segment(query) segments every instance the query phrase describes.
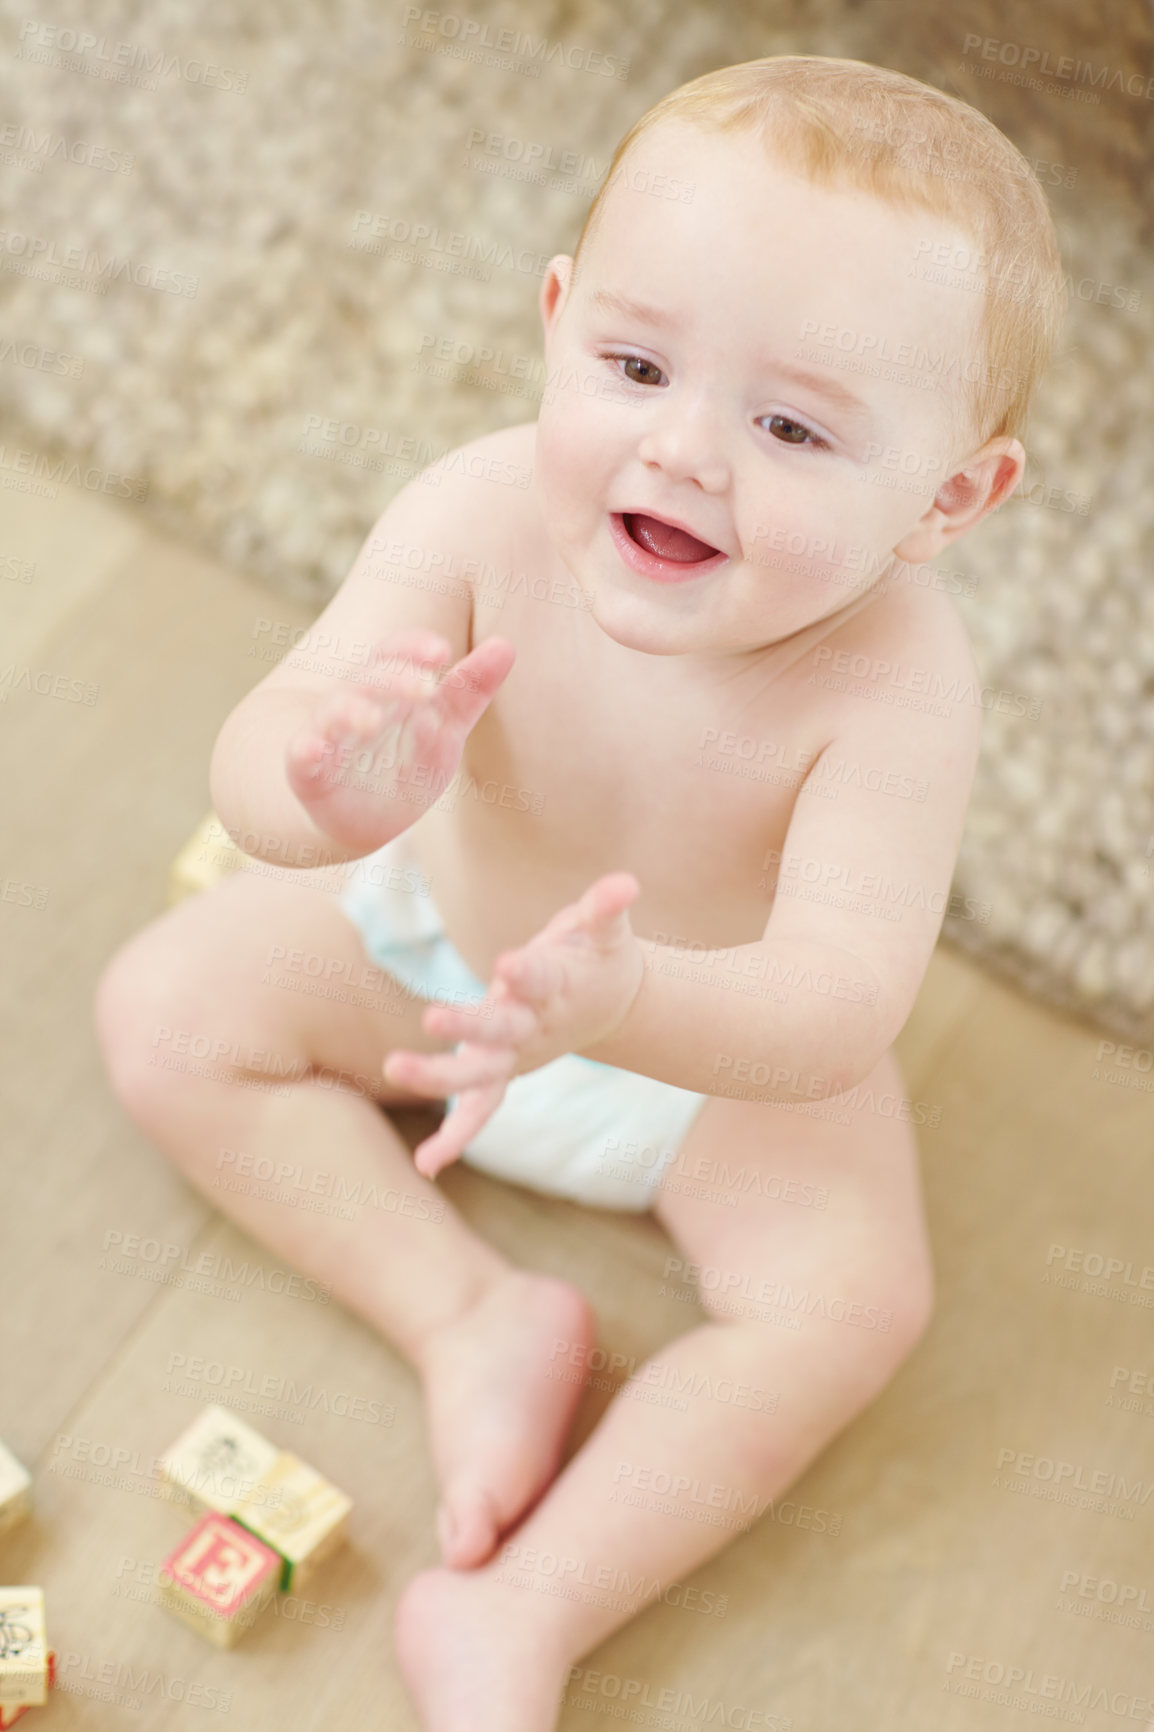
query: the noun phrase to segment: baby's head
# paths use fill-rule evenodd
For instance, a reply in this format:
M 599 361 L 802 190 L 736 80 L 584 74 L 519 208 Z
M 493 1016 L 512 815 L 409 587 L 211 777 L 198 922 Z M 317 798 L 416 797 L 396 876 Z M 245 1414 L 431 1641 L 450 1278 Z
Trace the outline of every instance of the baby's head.
M 843 609 L 895 565 L 930 560 L 1014 491 L 1025 461 L 1018 434 L 1064 313 L 1064 276 L 1044 195 L 1023 156 L 973 108 L 900 74 L 855 61 L 783 56 L 720 69 L 677 89 L 644 115 L 621 141 L 571 258 L 553 259 L 541 292 L 548 380 L 538 426 L 537 471 L 557 552 L 593 599 L 594 618 L 618 642 L 657 654 L 751 651 Z M 648 515 L 679 525 L 716 553 L 693 563 L 694 544 L 642 521 Z

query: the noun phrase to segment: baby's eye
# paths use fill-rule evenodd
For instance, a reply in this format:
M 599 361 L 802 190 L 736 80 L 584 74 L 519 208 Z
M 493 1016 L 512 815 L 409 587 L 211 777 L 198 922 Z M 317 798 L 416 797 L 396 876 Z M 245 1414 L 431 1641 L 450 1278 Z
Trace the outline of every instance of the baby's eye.
M 623 377 L 634 383 L 643 384 L 654 384 L 665 376 L 655 364 L 639 356 L 626 354 L 609 355 L 607 358 L 615 364 L 624 363 Z M 650 377 L 641 378 L 627 371 L 628 368 L 648 369 L 649 375 L 656 375 L 656 378 Z
M 768 422 L 768 429 L 780 442 L 799 445 L 809 441 L 816 448 L 825 448 L 827 442 L 815 434 L 805 425 L 788 417 L 778 414 L 762 419 Z

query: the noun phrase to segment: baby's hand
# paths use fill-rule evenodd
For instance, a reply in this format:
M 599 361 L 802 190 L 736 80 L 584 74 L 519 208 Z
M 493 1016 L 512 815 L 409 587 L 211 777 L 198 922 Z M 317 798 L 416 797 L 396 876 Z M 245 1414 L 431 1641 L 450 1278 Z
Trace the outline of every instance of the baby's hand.
M 441 635 L 420 628 L 391 633 L 376 644 L 362 677 L 344 690 L 320 694 L 311 720 L 290 742 L 285 756 L 288 784 L 319 829 L 346 847 L 370 850 L 390 840 L 399 830 L 389 806 L 398 797 L 431 806 L 443 793 L 457 771 L 466 738 L 513 665 L 514 651 L 506 639 L 489 638 L 451 667 L 452 648 Z
M 565 907 L 524 947 L 497 956 L 489 996 L 466 1011 L 433 1004 L 424 1012 L 423 1025 L 429 1033 L 460 1041 L 453 1053 L 427 1055 L 396 1049 L 384 1063 L 387 1081 L 431 1097 L 460 1096 L 434 1135 L 420 1144 L 413 1155 L 418 1171 L 430 1179 L 456 1158 L 499 1106 L 510 1078 L 609 1037 L 622 1024 L 639 991 L 644 971 L 642 951 L 626 911 L 641 889 L 633 874 L 618 872 L 599 877 L 577 903 Z

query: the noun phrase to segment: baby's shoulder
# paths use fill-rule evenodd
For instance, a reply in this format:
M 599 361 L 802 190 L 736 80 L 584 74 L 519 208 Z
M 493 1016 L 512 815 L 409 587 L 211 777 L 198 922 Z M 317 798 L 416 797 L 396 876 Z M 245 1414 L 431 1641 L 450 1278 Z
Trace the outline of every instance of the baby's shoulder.
M 430 497 L 439 517 L 474 535 L 488 527 L 505 529 L 527 512 L 527 503 L 533 475 L 536 426 L 535 421 L 488 432 L 449 451 L 430 465 L 419 479 L 436 492 Z
M 823 637 L 810 653 L 808 685 L 820 691 L 825 701 L 825 722 L 832 738 L 862 731 L 895 737 L 934 721 L 929 731 L 940 747 L 945 744 L 944 726 L 954 749 L 964 755 L 977 749 L 982 713 L 982 680 L 965 622 L 947 593 L 908 581 L 890 579 Z
M 507 484 L 523 487 L 528 484 L 520 479 L 518 472 L 525 468 L 531 477 L 536 433 L 536 422 L 528 422 L 488 431 L 446 453 L 431 466 L 431 470 L 456 475 L 465 482 Z
M 857 654 L 888 652 L 888 661 L 901 656 L 912 668 L 925 662 L 927 673 L 937 669 L 946 677 L 964 672 L 976 674 L 976 664 L 970 637 L 960 613 L 946 591 L 914 581 L 911 569 L 882 582 L 828 639 L 830 644 Z

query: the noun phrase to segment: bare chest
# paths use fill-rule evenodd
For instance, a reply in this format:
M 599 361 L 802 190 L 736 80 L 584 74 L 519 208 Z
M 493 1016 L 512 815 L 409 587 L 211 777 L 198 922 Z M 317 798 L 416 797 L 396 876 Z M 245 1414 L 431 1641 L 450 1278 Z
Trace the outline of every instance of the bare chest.
M 630 652 L 603 657 L 586 619 L 565 621 L 551 603 L 546 621 L 538 603 L 529 602 L 477 620 L 476 638 L 496 630 L 516 644 L 519 660 L 467 742 L 456 791 L 418 825 L 412 839 L 430 876 L 449 936 L 476 974 L 485 979 L 497 952 L 524 942 L 603 872 L 629 870 L 642 886 L 630 915 L 637 935 L 658 943 L 720 947 L 755 941 L 764 931 L 773 898 L 766 889 L 767 853 L 781 847 L 801 784 L 823 744 L 820 721 L 789 677 L 751 703 L 748 688 L 687 694 L 668 667 L 652 680 L 626 678 Z

